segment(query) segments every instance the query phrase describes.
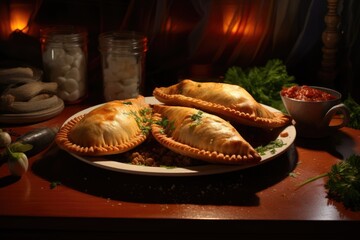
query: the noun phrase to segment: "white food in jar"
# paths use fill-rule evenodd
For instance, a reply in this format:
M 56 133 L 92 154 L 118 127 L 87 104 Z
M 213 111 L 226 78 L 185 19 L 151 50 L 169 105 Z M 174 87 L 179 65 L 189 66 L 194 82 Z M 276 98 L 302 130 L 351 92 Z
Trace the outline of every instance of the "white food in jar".
M 114 54 L 110 54 L 104 59 L 103 68 L 104 94 L 106 101 L 109 101 L 117 99 L 125 99 L 130 98 L 137 97 L 139 93 L 139 89 L 141 69 L 141 63 L 137 61 L 136 56 L 121 56 Z
M 58 90 L 57 95 L 65 101 L 72 102 L 77 100 L 86 94 L 86 89 L 86 60 L 84 51 L 81 48 L 69 43 L 48 43 L 44 52 L 43 53 L 43 60 L 44 68 L 50 81 L 57 82 L 58 84 Z
M 78 80 L 77 82 L 75 79 L 71 78 L 67 78 L 66 82 L 62 85 L 63 89 L 64 90 L 69 93 L 71 93 L 78 90 L 79 88 Z

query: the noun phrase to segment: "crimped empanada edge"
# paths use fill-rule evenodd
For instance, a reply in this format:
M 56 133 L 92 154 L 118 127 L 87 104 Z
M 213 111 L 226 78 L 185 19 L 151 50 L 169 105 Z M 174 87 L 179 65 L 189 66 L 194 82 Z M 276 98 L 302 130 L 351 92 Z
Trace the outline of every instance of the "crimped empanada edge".
M 55 141 L 60 148 L 75 154 L 85 156 L 97 156 L 110 155 L 122 153 L 130 150 L 136 147 L 142 143 L 148 138 L 140 131 L 138 136 L 133 137 L 131 141 L 120 145 L 97 146 L 87 147 L 81 146 L 75 143 L 71 142 L 68 136 L 71 130 L 85 115 L 81 115 L 74 118 L 70 120 L 60 128 L 55 138 Z
M 151 126 L 152 134 L 157 141 L 164 146 L 177 153 L 183 155 L 190 157 L 208 162 L 217 164 L 238 165 L 248 165 L 260 163 L 261 157 L 254 149 L 253 154 L 243 155 L 229 155 L 212 151 L 204 150 L 193 147 L 183 143 L 178 142 L 172 138 L 167 136 L 164 132 L 165 132 L 164 128 L 155 123 L 161 119 L 160 113 L 153 113 L 153 122 L 154 122 Z

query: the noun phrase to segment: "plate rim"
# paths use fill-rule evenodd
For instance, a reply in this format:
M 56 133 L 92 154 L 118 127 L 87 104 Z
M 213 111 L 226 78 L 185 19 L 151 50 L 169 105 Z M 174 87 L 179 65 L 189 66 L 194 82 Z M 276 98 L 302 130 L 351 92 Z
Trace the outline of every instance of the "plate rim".
M 177 177 L 188 176 L 196 176 L 211 175 L 231 172 L 245 169 L 261 165 L 278 157 L 286 152 L 294 142 L 296 137 L 296 131 L 295 126 L 291 124 L 284 128 L 279 134 L 277 140 L 280 136 L 281 132 L 287 131 L 289 136 L 281 137 L 282 140 L 288 137 L 288 141 L 281 148 L 277 148 L 277 152 L 263 159 L 263 155 L 259 163 L 254 164 L 238 165 L 205 164 L 200 166 L 178 167 L 157 167 L 138 165 L 109 160 L 88 160 L 92 157 L 80 156 L 64 149 L 67 153 L 81 161 L 96 167 L 117 172 L 139 175 L 156 176 L 173 176 Z M 64 121 L 63 125 L 75 117 L 86 113 L 106 103 L 101 103 L 82 110 L 74 114 Z M 150 104 L 162 104 L 153 96 L 145 97 L 145 101 Z M 279 112 L 279 110 L 269 106 L 261 104 L 272 111 Z M 95 157 L 93 158 L 102 158 L 101 157 Z
M 34 112 L 22 113 L 8 113 L 0 114 L 0 123 L 34 123 L 46 120 L 58 115 L 62 112 L 65 106 L 64 101 L 60 98 L 58 98 L 58 100 L 57 104 L 49 108 Z

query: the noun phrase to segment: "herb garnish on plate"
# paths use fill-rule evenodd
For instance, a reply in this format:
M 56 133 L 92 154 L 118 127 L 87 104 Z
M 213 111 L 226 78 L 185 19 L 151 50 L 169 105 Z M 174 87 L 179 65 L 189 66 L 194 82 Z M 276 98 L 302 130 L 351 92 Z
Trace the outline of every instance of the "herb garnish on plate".
M 275 154 L 276 152 L 276 148 L 279 148 L 285 145 L 285 144 L 281 139 L 277 139 L 270 142 L 266 145 L 262 146 L 262 145 L 257 147 L 255 150 L 261 155 L 265 155 L 265 152 L 269 150 L 271 152 L 269 153 Z

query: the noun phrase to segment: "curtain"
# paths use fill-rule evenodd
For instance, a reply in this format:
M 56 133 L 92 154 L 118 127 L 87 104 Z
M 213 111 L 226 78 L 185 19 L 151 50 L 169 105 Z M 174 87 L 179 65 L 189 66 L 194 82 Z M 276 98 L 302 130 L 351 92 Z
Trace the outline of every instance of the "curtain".
M 166 0 L 150 0 L 146 1 L 132 0 L 121 28 L 131 28 L 145 33 L 149 38 L 150 75 L 154 74 L 175 73 L 179 76 L 185 73 L 194 65 L 208 66 L 218 74 L 224 73 L 228 67 L 236 65 L 246 67 L 264 64 L 269 58 L 279 58 L 290 67 L 306 62 L 305 58 L 313 51 L 317 51 L 319 58 L 321 51 L 321 35 L 324 28 L 324 18 L 327 8 L 327 0 L 191 0 L 178 1 Z
M 89 30 L 89 55 L 91 61 L 99 56 L 97 37 L 100 32 L 112 30 L 135 30 L 143 33 L 148 37 L 149 43 L 146 65 L 146 79 L 153 85 L 169 85 L 182 78 L 201 74 L 205 77 L 213 76 L 219 77 L 231 66 L 249 67 L 263 65 L 271 58 L 280 58 L 287 66 L 290 74 L 294 75 L 300 84 L 315 84 L 316 74 L 320 67 L 322 55 L 322 33 L 325 27 L 324 18 L 327 12 L 328 0 L 164 0 L 30 0 L 0 0 L 0 35 L 3 39 L 9 32 L 10 2 L 31 3 L 34 9 L 30 18 L 30 29 L 42 24 L 76 24 L 85 25 Z M 359 30 L 360 24 L 360 3 L 356 0 L 339 0 L 338 13 L 342 21 L 339 30 L 341 34 L 341 41 L 339 45 L 339 65 L 341 72 L 337 82 L 343 90 L 354 91 L 359 88 L 359 80 L 360 70 Z M 1 51 L 7 51 L 6 47 L 0 48 Z M 95 66 L 99 61 L 93 61 Z

